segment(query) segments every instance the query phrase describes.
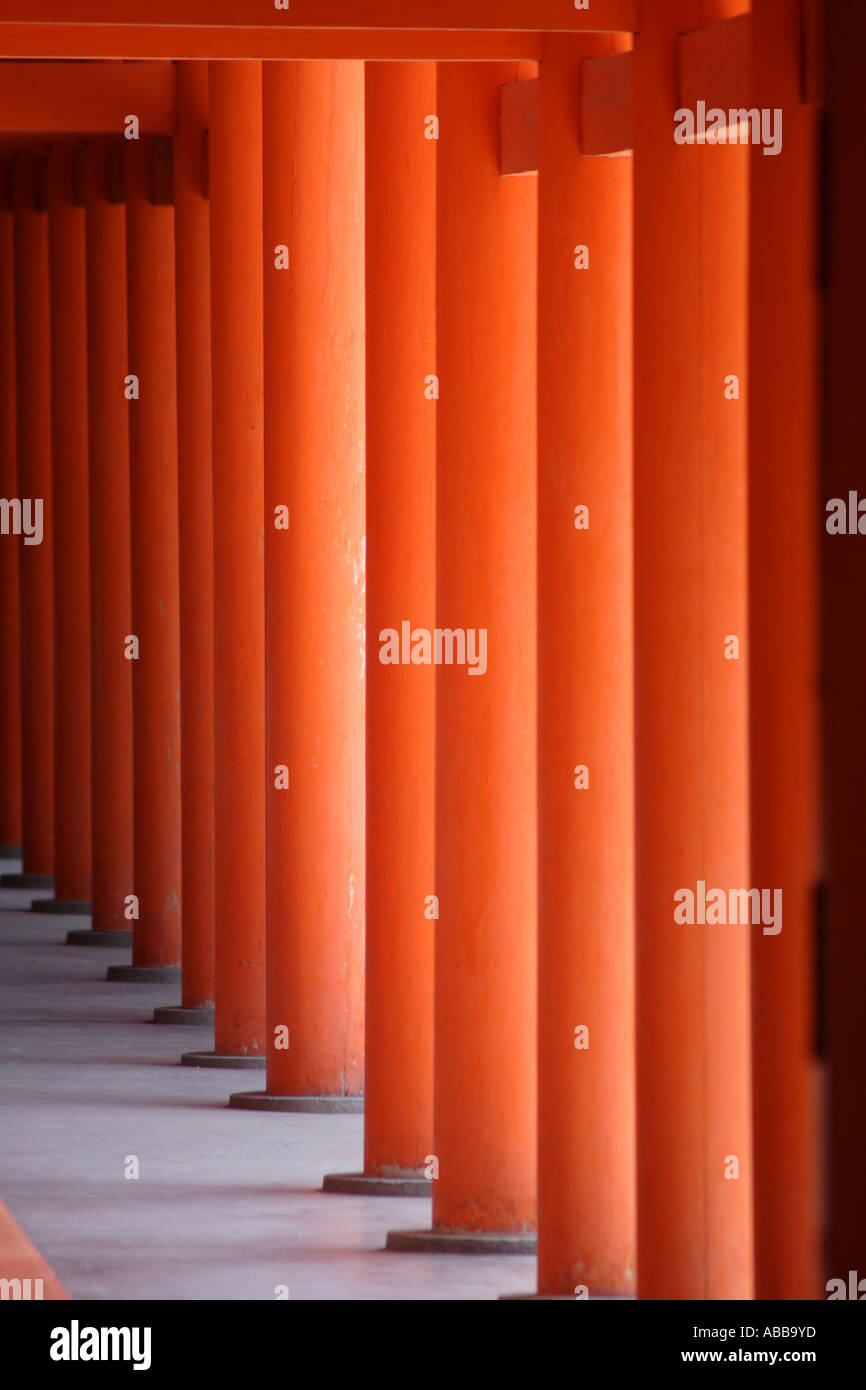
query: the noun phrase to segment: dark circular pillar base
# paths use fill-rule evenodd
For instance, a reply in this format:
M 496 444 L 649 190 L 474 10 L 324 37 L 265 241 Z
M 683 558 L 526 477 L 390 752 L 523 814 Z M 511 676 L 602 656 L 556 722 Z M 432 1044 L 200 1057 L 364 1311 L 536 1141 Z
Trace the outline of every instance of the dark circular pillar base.
M 133 932 L 121 930 L 113 931 L 101 931 L 90 929 L 69 930 L 66 937 L 67 944 L 79 946 L 104 947 L 116 949 L 131 948 L 133 941 Z
M 20 861 L 22 856 L 22 850 L 20 846 L 0 845 L 0 860 L 15 860 Z
M 181 1064 L 186 1066 L 231 1069 L 266 1069 L 266 1060 L 264 1056 L 252 1054 L 237 1054 L 233 1055 L 217 1054 L 212 1051 L 197 1051 L 182 1054 Z
M 386 1242 L 386 1251 L 431 1253 L 497 1255 L 535 1255 L 537 1246 L 535 1233 L 513 1234 L 439 1230 L 438 1229 L 389 1231 Z
M 403 1177 L 388 1177 L 355 1173 L 349 1174 L 329 1174 L 324 1177 L 322 1187 L 323 1192 L 350 1195 L 364 1195 L 390 1197 L 428 1197 L 432 1195 L 432 1180 L 420 1176 L 407 1174 Z
M 129 965 L 108 967 L 106 980 L 113 982 L 152 984 L 174 983 L 181 979 L 181 967 L 152 967 Z
M 48 899 L 32 901 L 30 911 L 37 913 L 53 915 L 67 915 L 90 916 L 92 912 L 92 906 L 91 902 Z
M 364 1101 L 362 1096 L 330 1096 L 326 1095 L 292 1096 L 272 1095 L 266 1092 L 249 1092 L 230 1095 L 229 1105 L 233 1108 L 279 1112 L 326 1113 L 363 1113 Z
M 163 1006 L 154 1009 L 153 1022 L 157 1024 L 192 1026 L 199 1026 L 212 1028 L 214 1024 L 214 1007 L 187 1008 L 182 1006 Z
M 53 875 L 47 875 L 16 873 L 5 873 L 0 876 L 0 887 L 16 889 L 52 890 L 54 886 L 54 880 Z

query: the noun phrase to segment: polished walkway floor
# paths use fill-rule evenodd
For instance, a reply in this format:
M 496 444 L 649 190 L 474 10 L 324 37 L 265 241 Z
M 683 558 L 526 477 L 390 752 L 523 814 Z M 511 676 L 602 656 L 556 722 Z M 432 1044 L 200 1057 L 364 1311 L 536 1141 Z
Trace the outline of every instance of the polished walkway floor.
M 182 1051 L 211 1047 L 208 1030 L 153 1025 L 153 1006 L 177 1001 L 177 988 L 105 983 L 107 965 L 128 961 L 128 952 L 66 946 L 66 931 L 88 925 L 87 918 L 47 918 L 24 910 L 36 894 L 0 890 L 0 1196 L 74 1299 L 274 1299 L 276 1286 L 288 1286 L 290 1299 L 481 1299 L 535 1288 L 535 1261 L 530 1257 L 388 1254 L 382 1249 L 388 1229 L 429 1226 L 429 1200 L 327 1196 L 319 1190 L 323 1173 L 360 1170 L 362 1158 L 361 1116 L 272 1115 L 229 1110 L 225 1102 L 230 1091 L 262 1088 L 263 1073 L 190 1069 L 177 1064 Z M 127 1158 L 138 1157 L 139 1179 L 124 1177 Z M 5 860 L 4 872 L 21 867 Z

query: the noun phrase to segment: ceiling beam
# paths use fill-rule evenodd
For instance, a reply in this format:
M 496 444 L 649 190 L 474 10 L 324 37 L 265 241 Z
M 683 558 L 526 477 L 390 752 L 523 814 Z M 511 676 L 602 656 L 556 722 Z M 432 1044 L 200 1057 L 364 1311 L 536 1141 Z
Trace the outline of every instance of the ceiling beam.
M 319 59 L 433 61 L 537 61 L 542 56 L 542 34 L 532 31 L 353 30 L 256 28 L 113 24 L 104 25 L 0 23 L 0 55 L 16 58 L 49 59 L 243 59 L 264 60 Z
M 125 117 L 136 115 L 142 134 L 173 135 L 176 130 L 175 68 L 171 62 L 33 62 L 1 61 L 0 66 L 0 132 L 56 134 L 123 134 Z
M 636 31 L 638 20 L 638 0 L 122 0 L 76 0 L 75 25 L 156 25 L 248 28 L 258 26 L 282 29 L 431 30 L 554 31 L 569 32 Z M 0 0 L 0 20 L 40 25 L 69 24 L 69 0 Z

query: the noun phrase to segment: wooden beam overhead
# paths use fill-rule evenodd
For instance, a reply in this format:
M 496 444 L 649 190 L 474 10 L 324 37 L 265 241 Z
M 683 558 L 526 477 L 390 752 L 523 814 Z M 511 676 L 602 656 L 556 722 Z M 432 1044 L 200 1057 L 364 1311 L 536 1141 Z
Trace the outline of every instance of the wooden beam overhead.
M 10 58 L 141 59 L 192 59 L 211 60 L 234 59 L 273 60 L 333 59 L 392 61 L 536 61 L 542 56 L 542 35 L 537 31 L 414 30 L 251 27 L 109 24 L 100 26 L 74 23 L 50 24 L 3 22 L 0 17 L 0 53 Z
M 142 134 L 173 135 L 176 129 L 175 72 L 171 62 L 38 62 L 0 61 L 0 133 L 67 134 L 123 134 L 125 116 L 136 114 Z
M 638 20 L 638 0 L 578 0 L 553 0 L 429 0 L 183 0 L 126 0 L 121 8 L 115 0 L 78 0 L 76 25 L 125 25 L 141 26 L 156 25 L 248 28 L 258 26 L 281 29 L 373 29 L 562 31 L 567 32 L 636 31 Z M 0 0 L 0 21 L 65 25 L 70 21 L 68 0 Z

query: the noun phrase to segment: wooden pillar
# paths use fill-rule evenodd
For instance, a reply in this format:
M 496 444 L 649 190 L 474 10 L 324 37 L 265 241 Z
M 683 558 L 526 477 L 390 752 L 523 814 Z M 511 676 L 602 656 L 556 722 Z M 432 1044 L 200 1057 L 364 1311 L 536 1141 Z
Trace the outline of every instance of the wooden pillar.
M 538 530 L 539 620 L 538 725 L 539 769 L 539 1171 L 538 1288 L 541 1295 L 633 1293 L 635 1277 L 634 926 L 631 376 L 632 159 L 581 157 L 576 116 L 582 60 L 613 54 L 627 47 L 624 37 L 567 38 L 547 36 L 539 83 L 539 387 Z
M 437 654 L 453 662 L 437 664 L 435 1050 L 433 1231 L 389 1233 L 391 1249 L 532 1250 L 536 1212 L 535 1085 L 536 883 L 535 517 L 536 513 L 536 181 L 499 176 L 500 86 L 532 71 L 532 65 L 448 63 L 438 71 L 437 310 L 438 438 L 437 445 L 437 627 L 449 631 Z
M 176 65 L 178 132 L 174 144 L 174 172 L 177 353 L 178 475 L 180 554 L 182 781 L 182 1006 L 155 1009 L 155 1022 L 192 1024 L 212 1022 L 214 990 L 214 891 L 213 544 L 209 215 L 206 141 L 208 74 L 206 62 L 180 62 Z
M 125 200 L 121 146 L 98 141 L 89 145 L 85 157 L 89 491 L 91 664 L 92 931 L 69 933 L 70 944 L 132 944 L 130 897 L 133 893 L 132 836 L 132 668 L 125 656 L 126 641 L 131 632 L 131 608 L 128 409 L 124 385 L 128 362 L 126 271 Z
M 429 630 L 435 626 L 435 493 L 436 403 L 425 383 L 435 372 L 435 235 L 436 143 L 430 118 L 436 111 L 436 64 L 383 62 L 366 64 L 366 301 L 367 639 L 366 704 L 367 750 L 366 880 L 367 884 L 364 1173 L 327 1175 L 325 1191 L 423 1195 L 432 1186 L 423 1171 L 433 1143 L 433 954 L 435 926 L 428 903 L 434 887 L 434 780 L 435 678 L 428 666 L 382 664 L 382 632 L 400 630 L 403 620 Z
M 173 194 L 170 183 L 170 144 L 143 137 L 126 149 L 128 329 L 129 350 L 124 392 L 129 400 L 132 627 L 126 653 L 133 664 L 133 787 L 134 891 L 138 916 L 133 924 L 133 966 L 111 966 L 107 978 L 120 981 L 158 982 L 179 977 L 181 920 L 179 591 Z
M 819 1127 L 815 1047 L 815 903 L 818 795 L 817 545 L 819 508 L 817 467 L 818 301 L 815 215 L 817 109 L 805 105 L 801 88 L 801 8 L 795 0 L 755 0 L 752 10 L 752 105 L 784 113 L 782 153 L 767 158 L 759 145 L 750 152 L 749 507 L 751 790 L 752 882 L 783 890 L 783 931 L 777 936 L 753 936 L 754 1133 L 756 1298 L 807 1299 L 816 1295 L 819 1271 L 817 1150 Z
M 363 1103 L 364 766 L 364 64 L 324 62 L 264 64 L 264 113 L 265 417 L 265 510 L 267 670 L 267 940 L 268 1008 L 267 1091 L 232 1097 L 232 1103 L 254 1108 L 332 1111 L 361 1110 Z
M 214 567 L 215 928 L 215 1052 L 184 1054 L 188 1065 L 264 1066 L 265 1020 L 265 851 L 263 365 L 262 209 L 262 91 L 260 62 L 215 62 L 209 67 Z
M 92 836 L 91 815 L 89 515 L 87 401 L 86 245 L 82 152 L 55 151 L 48 166 L 51 280 L 51 427 L 53 506 L 60 523 L 54 527 L 53 575 L 54 619 L 55 844 L 54 899 L 33 903 L 34 910 L 90 914 Z
M 17 345 L 17 393 L 18 497 L 30 512 L 30 536 L 20 536 L 21 728 L 23 781 L 22 798 L 22 875 L 3 875 L 3 884 L 25 887 L 51 887 L 54 862 L 54 790 L 53 511 L 51 481 L 51 413 L 49 247 L 47 204 L 47 160 L 41 156 L 21 155 L 15 161 L 13 176 L 15 260 L 15 306 Z
M 714 925 L 717 898 L 703 924 L 703 892 L 749 890 L 748 821 L 746 541 L 746 146 L 676 144 L 677 34 L 725 16 L 725 6 L 708 7 L 693 0 L 662 0 L 645 10 L 634 53 L 634 474 L 638 1199 L 638 1295 L 656 1299 L 738 1299 L 752 1296 L 752 1201 L 749 973 L 750 942 L 762 925 Z
M 120 146 L 97 141 L 88 146 L 84 160 L 86 216 L 87 343 L 91 660 L 92 931 L 69 933 L 70 944 L 132 944 L 129 897 L 133 892 L 132 839 L 132 671 L 124 653 L 131 626 L 128 408 L 124 390 L 127 362 L 126 261 L 124 187 Z
M 18 858 L 21 852 L 21 680 L 20 672 L 19 541 L 7 539 L 0 545 L 0 738 L 0 860 Z M 3 307 L 0 316 L 0 495 L 8 500 L 18 496 L 16 405 L 16 358 L 14 225 L 11 191 L 11 168 L 7 161 L 0 171 L 0 301 Z
M 862 183 L 859 173 L 866 158 L 866 136 L 860 115 L 862 100 L 862 56 L 866 42 L 866 9 L 854 0 L 823 6 L 826 55 L 826 127 L 825 336 L 823 430 L 821 625 L 823 783 L 825 875 L 823 1042 L 827 1071 L 824 1293 L 845 1295 L 864 1298 L 866 1272 L 866 1133 L 862 1073 L 863 981 L 866 976 L 866 934 L 863 923 L 863 846 L 866 841 L 866 740 L 863 735 L 863 712 L 866 707 L 866 652 L 861 636 L 866 596 L 866 506 L 866 476 L 862 446 L 862 393 L 866 366 L 863 331 L 866 314 L 866 286 L 862 272 Z M 829 529 L 834 513 L 841 526 L 837 498 L 848 525 L 836 533 Z M 851 500 L 858 529 L 852 528 Z

